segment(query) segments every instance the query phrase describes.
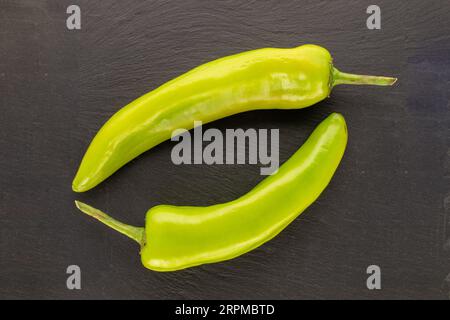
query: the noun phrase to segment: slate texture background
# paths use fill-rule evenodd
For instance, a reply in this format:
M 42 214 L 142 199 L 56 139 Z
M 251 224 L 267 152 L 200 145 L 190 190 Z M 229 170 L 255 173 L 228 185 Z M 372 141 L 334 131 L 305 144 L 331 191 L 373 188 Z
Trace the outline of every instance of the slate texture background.
M 193 1 L 71 1 L 0 0 L 0 278 L 0 298 L 173 299 L 247 298 L 270 299 L 447 299 L 450 291 L 449 89 L 450 83 L 450 3 L 445 1 L 375 1 L 382 9 L 382 30 L 366 29 L 366 8 L 374 1 Z M 344 71 L 399 76 L 398 84 L 391 88 L 337 86 L 330 99 L 304 110 L 252 112 L 238 115 L 209 124 L 205 128 L 280 128 L 280 161 L 284 162 L 304 141 L 313 128 L 332 111 L 341 112 L 349 122 L 349 144 L 343 162 L 331 184 L 318 201 L 276 238 L 258 249 L 235 260 L 173 273 L 149 272 L 141 266 L 137 245 L 78 212 L 72 202 L 79 199 L 95 206 L 126 222 L 141 225 L 147 208 L 158 204 L 207 205 L 230 200 L 248 191 L 262 179 L 258 166 L 247 165 L 221 166 L 174 166 L 170 160 L 171 142 L 164 143 L 136 159 L 94 190 L 80 195 L 71 192 L 71 181 L 88 144 L 102 124 L 123 105 L 172 78 L 204 62 L 241 51 L 263 47 L 291 47 L 306 43 L 316 43 L 330 49 L 337 67 Z M 66 9 L 69 4 L 79 4 L 82 11 L 82 31 L 70 31 L 65 27 Z M 82 272 L 82 291 L 66 290 L 66 267 L 72 264 L 80 265 Z M 382 291 L 369 291 L 366 287 L 366 268 L 373 263 L 382 268 Z

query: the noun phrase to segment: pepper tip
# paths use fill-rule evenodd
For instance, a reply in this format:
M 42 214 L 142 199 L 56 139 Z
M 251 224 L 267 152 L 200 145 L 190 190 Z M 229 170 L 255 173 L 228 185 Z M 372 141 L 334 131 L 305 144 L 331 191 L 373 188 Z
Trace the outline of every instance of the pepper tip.
M 75 192 L 79 193 L 84 192 L 90 189 L 89 187 L 86 187 L 86 182 L 84 181 L 80 183 L 78 179 L 76 178 L 75 178 L 72 184 L 72 190 Z

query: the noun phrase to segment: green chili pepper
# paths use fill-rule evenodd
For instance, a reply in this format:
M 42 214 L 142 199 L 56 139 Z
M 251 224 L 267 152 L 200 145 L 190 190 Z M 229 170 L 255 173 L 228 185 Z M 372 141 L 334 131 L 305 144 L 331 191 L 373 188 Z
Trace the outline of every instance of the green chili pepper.
M 192 129 L 195 120 L 205 123 L 245 111 L 260 109 L 295 109 L 310 106 L 329 96 L 332 88 L 339 84 L 393 85 L 395 78 L 348 74 L 339 71 L 333 67 L 330 53 L 324 48 L 314 45 L 305 45 L 292 49 L 266 48 L 233 55 L 204 64 L 148 93 L 127 105 L 114 115 L 99 131 L 86 152 L 72 185 L 74 191 L 83 192 L 92 188 L 104 180 L 129 161 L 158 144 L 170 138 L 173 131 L 177 129 Z
M 329 183 L 342 158 L 347 142 L 347 130 L 344 118 L 335 112 L 327 118 L 318 126 L 300 149 L 286 162 L 281 166 L 276 174 L 268 177 L 245 195 L 231 202 L 205 207 L 181 207 L 162 205 L 154 207 L 147 212 L 145 229 L 127 225 L 117 221 L 100 211 L 80 202 L 76 201 L 77 208 L 138 242 L 141 246 L 141 259 L 144 266 L 154 271 L 172 271 L 203 264 L 221 261 L 233 258 L 252 250 L 274 237 L 312 203 L 313 203 Z

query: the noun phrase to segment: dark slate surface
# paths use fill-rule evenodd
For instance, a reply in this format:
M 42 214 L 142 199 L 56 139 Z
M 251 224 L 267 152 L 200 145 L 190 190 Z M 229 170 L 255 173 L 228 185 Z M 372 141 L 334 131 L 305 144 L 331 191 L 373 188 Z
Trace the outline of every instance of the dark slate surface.
M 267 298 L 272 299 L 360 298 L 364 299 L 393 298 L 449 298 L 450 282 L 449 98 L 450 70 L 450 6 L 448 2 L 400 1 L 376 1 L 382 11 L 382 30 L 366 29 L 366 9 L 373 1 L 70 1 L 1 0 L 0 5 L 0 221 L 0 298 L 152 298 Z M 173 273 L 152 273 L 141 266 L 137 245 L 78 212 L 72 203 L 77 198 L 105 210 L 125 222 L 142 225 L 146 210 L 155 204 L 207 205 L 230 200 L 248 191 L 262 179 L 258 166 L 174 166 L 169 159 L 172 143 L 166 142 L 143 155 L 92 191 L 79 195 L 71 192 L 71 181 L 88 144 L 101 125 L 123 105 L 172 78 L 206 61 L 245 50 L 269 46 L 291 47 L 305 43 L 320 44 L 332 51 L 336 66 L 345 71 L 399 76 L 400 81 L 394 88 L 358 87 L 337 87 L 330 98 L 309 109 L 289 111 L 260 111 L 237 115 L 208 125 L 217 128 L 280 128 L 280 160 L 285 161 L 304 141 L 313 128 L 332 111 L 341 112 L 348 121 L 350 140 L 344 160 L 331 184 L 318 201 L 276 238 L 258 249 L 234 260 Z M 68 31 L 65 25 L 66 9 L 69 4 L 79 4 L 82 11 L 82 31 Z M 382 268 L 382 291 L 369 291 L 366 287 L 366 267 L 373 263 Z M 82 272 L 82 291 L 66 290 L 66 267 L 72 264 L 80 265 Z

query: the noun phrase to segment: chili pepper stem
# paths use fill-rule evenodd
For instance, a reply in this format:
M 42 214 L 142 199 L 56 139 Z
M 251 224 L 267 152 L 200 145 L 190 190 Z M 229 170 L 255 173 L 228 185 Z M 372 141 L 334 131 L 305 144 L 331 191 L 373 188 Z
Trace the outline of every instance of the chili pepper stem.
M 394 84 L 397 80 L 397 78 L 380 76 L 362 75 L 357 74 L 353 74 L 342 72 L 335 68 L 333 68 L 333 77 L 332 86 L 343 84 L 360 85 L 368 85 L 385 86 L 389 86 Z
M 76 200 L 75 204 L 78 209 L 84 213 L 96 219 L 115 230 L 123 234 L 137 242 L 143 247 L 145 243 L 145 231 L 143 227 L 137 227 L 125 224 L 112 218 L 105 213 L 101 211 L 86 204 Z

